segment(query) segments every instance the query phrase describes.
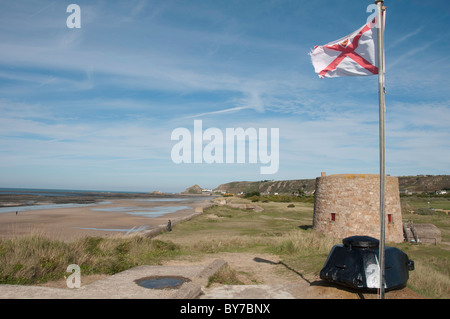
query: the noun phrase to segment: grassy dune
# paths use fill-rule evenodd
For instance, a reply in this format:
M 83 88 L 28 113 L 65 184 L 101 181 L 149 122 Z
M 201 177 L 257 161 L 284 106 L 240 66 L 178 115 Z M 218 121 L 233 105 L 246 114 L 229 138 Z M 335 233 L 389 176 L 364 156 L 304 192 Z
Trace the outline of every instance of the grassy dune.
M 119 237 L 115 238 L 87 237 L 72 243 L 68 243 L 49 239 L 37 234 L 0 241 L 0 283 L 7 284 L 35 284 L 63 278 L 69 274 L 65 272 L 68 265 L 73 264 L 80 265 L 82 275 L 99 274 L 113 274 L 138 265 L 159 263 L 164 258 L 170 258 L 178 253 L 179 248 L 172 243 L 153 239 L 138 237 Z

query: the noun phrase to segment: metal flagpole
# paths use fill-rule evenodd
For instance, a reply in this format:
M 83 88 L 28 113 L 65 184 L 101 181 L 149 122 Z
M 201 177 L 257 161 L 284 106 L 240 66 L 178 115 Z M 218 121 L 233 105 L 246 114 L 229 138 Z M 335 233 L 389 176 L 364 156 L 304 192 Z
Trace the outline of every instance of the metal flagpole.
M 384 46 L 384 6 L 383 8 L 384 0 L 375 0 L 375 4 L 377 5 L 377 17 L 378 39 L 378 50 L 379 100 L 379 129 L 380 163 L 380 231 L 379 254 L 380 275 L 379 280 L 380 287 L 379 290 L 379 298 L 384 300 L 385 294 L 385 85 Z

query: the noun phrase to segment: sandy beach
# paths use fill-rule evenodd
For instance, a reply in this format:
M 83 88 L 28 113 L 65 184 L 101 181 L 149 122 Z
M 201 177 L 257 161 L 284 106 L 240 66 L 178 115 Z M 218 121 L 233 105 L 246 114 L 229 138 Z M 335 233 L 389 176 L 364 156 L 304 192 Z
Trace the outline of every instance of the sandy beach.
M 167 225 L 169 219 L 174 224 L 178 221 L 194 214 L 196 207 L 205 207 L 209 205 L 210 199 L 203 197 L 184 197 L 182 198 L 142 198 L 118 199 L 108 198 L 107 200 L 83 205 L 66 203 L 68 207 L 57 206 L 53 208 L 54 203 L 44 202 L 40 205 L 16 207 L 14 211 L 0 213 L 0 237 L 9 238 L 30 234 L 41 234 L 53 239 L 72 241 L 85 236 L 114 236 L 139 232 L 145 232 Z

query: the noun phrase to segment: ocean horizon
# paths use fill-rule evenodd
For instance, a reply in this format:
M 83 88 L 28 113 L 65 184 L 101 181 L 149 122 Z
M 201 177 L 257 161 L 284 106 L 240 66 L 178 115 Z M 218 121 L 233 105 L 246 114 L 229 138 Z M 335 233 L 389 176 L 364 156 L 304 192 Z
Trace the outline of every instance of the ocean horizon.
M 56 196 L 80 196 L 87 193 L 116 193 L 137 194 L 150 194 L 150 192 L 136 191 L 122 191 L 100 190 L 91 190 L 69 189 L 56 189 L 34 188 L 12 188 L 0 187 L 0 194 L 15 194 L 36 195 L 43 196 L 47 195 Z M 171 194 L 170 192 L 165 194 Z

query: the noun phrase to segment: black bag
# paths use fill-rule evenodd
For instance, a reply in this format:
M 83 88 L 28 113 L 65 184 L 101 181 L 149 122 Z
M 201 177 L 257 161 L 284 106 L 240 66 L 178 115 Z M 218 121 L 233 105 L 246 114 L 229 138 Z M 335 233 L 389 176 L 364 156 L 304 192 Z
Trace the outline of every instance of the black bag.
M 343 239 L 343 245 L 336 245 L 332 248 L 328 257 L 320 274 L 321 279 L 341 285 L 360 290 L 375 290 L 380 287 L 379 280 L 380 268 L 378 260 L 379 252 L 379 241 L 374 238 L 366 236 L 354 236 Z M 414 262 L 408 259 L 407 255 L 397 248 L 385 246 L 385 291 L 404 288 L 409 278 L 409 271 L 414 269 Z

